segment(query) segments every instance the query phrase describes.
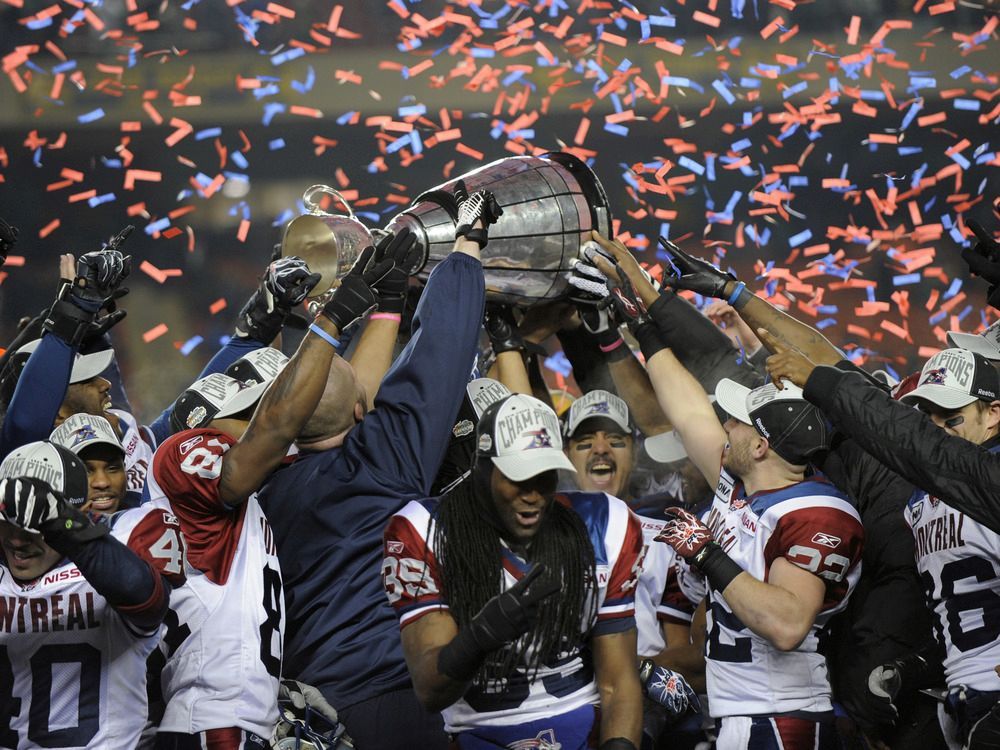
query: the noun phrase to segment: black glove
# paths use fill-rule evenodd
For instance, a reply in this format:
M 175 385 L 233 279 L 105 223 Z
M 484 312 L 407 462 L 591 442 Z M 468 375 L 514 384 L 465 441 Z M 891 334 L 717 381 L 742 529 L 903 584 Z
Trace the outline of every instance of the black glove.
M 386 260 L 394 261 L 390 271 L 373 287 L 377 299 L 378 311 L 402 315 L 405 305 L 409 276 L 406 270 L 406 260 L 418 240 L 408 227 L 404 227 L 396 235 L 388 234 L 377 243 L 375 257 L 376 263 Z
M 599 745 L 599 750 L 638 750 L 633 742 L 623 737 L 617 737 L 606 740 Z
M 722 271 L 714 265 L 702 259 L 687 254 L 674 244 L 662 236 L 658 239 L 660 244 L 672 257 L 672 261 L 680 272 L 680 276 L 671 276 L 664 279 L 665 285 L 673 289 L 689 290 L 704 296 L 725 299 L 724 289 L 727 283 L 737 279 L 730 273 Z
M 988 303 L 995 308 L 1000 309 L 1000 246 L 982 226 L 972 219 L 965 222 L 978 238 L 978 242 L 971 248 L 966 248 L 961 251 L 961 256 L 969 266 L 971 273 L 980 277 L 989 282 L 990 286 L 988 290 Z
M 516 640 L 530 631 L 534 626 L 541 603 L 560 590 L 560 582 L 554 578 L 543 576 L 547 566 L 538 562 L 515 586 L 489 600 L 477 614 L 450 643 L 439 651 L 438 672 L 455 680 L 464 682 L 472 679 L 488 654 Z
M 15 245 L 17 241 L 19 230 L 15 227 L 9 224 L 0 217 L 0 267 L 4 264 L 8 255 Z
M 524 351 L 526 346 L 517 327 L 512 308 L 508 305 L 496 304 L 488 304 L 485 311 L 484 326 L 491 343 L 494 354 L 512 351 Z
M 338 331 L 342 332 L 349 326 L 377 308 L 377 300 L 373 287 L 379 284 L 395 265 L 391 256 L 378 261 L 375 256 L 377 248 L 370 246 L 363 250 L 354 265 L 320 312 L 338 327 Z
M 638 296 L 633 285 L 625 272 L 618 263 L 614 262 L 614 273 L 607 279 L 608 297 L 600 304 L 614 310 L 613 317 L 617 320 L 624 322 L 632 331 L 650 321 L 645 304 Z
M 43 330 L 57 336 L 72 347 L 77 348 L 92 330 L 94 321 L 102 308 L 116 309 L 115 300 L 127 294 L 129 290 L 119 287 L 131 271 L 131 256 L 124 256 L 118 248 L 135 228 L 129 224 L 108 242 L 102 250 L 85 254 L 77 260 L 77 276 L 71 281 L 67 281 L 62 285 L 55 301 L 47 313 L 43 325 Z
M 911 654 L 875 667 L 868 676 L 868 690 L 876 698 L 886 703 L 894 722 L 898 717 L 898 702 L 917 689 L 923 676 L 928 671 L 928 662 L 918 654 Z
M 496 222 L 503 212 L 491 191 L 483 189 L 469 195 L 463 180 L 459 180 L 455 185 L 454 194 L 458 207 L 458 215 L 455 234 L 456 238 L 463 237 L 476 242 L 481 249 L 488 243 L 488 227 Z M 482 229 L 472 228 L 478 219 L 482 224 Z
M 242 338 L 248 337 L 265 344 L 270 344 L 279 333 L 293 307 L 301 303 L 320 280 L 321 274 L 311 273 L 305 261 L 295 255 L 283 258 L 273 258 L 258 287 L 240 311 L 235 334 Z
M 21 529 L 42 534 L 47 542 L 59 551 L 64 551 L 57 545 L 59 540 L 87 541 L 109 533 L 107 527 L 95 525 L 87 516 L 68 502 L 64 496 L 42 480 L 35 478 L 7 478 L 0 481 L 0 501 L 3 505 L 2 514 L 5 521 Z

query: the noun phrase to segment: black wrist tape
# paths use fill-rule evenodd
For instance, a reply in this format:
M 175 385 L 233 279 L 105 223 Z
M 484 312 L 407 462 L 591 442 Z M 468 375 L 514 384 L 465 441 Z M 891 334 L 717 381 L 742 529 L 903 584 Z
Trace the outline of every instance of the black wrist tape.
M 647 323 L 639 326 L 633 333 L 640 346 L 641 351 L 646 361 L 668 346 L 662 339 L 658 328 L 655 323 Z
M 453 640 L 442 648 L 439 652 L 437 667 L 439 673 L 459 682 L 467 682 L 472 680 L 482 665 L 488 652 L 484 652 L 476 640 L 473 628 L 467 627 L 457 634 Z
M 734 578 L 744 571 L 716 542 L 709 542 L 691 561 L 703 574 L 708 582 L 716 591 L 723 593 Z

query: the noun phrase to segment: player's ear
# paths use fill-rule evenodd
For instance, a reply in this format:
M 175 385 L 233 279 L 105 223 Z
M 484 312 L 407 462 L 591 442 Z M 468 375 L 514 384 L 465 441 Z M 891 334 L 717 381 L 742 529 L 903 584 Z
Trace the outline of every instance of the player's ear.
M 769 447 L 769 440 L 758 434 L 757 439 L 753 446 L 752 453 L 752 457 L 756 460 L 761 460 L 766 457 Z
M 995 401 L 990 402 L 985 411 L 985 425 L 987 429 L 993 429 L 1000 428 L 1000 401 Z
M 355 402 L 354 411 L 354 419 L 355 423 L 360 423 L 365 415 L 365 409 L 361 401 Z

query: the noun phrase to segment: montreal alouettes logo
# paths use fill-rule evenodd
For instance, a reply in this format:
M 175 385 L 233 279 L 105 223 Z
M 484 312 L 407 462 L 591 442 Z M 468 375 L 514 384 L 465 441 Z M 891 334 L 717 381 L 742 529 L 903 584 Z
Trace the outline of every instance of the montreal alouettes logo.
M 926 375 L 920 385 L 928 384 L 945 385 L 946 380 L 947 368 L 945 367 L 940 367 L 929 371 Z
M 525 436 L 531 438 L 531 442 L 527 445 L 525 449 L 545 448 L 552 447 L 552 441 L 547 428 L 543 427 L 537 430 L 526 432 Z

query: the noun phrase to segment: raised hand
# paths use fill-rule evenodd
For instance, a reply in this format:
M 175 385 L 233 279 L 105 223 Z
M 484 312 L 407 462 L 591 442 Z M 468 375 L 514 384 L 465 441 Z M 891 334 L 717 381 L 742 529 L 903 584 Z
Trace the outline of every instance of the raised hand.
M 492 651 L 515 641 L 534 627 L 541 603 L 560 590 L 560 584 L 555 578 L 544 576 L 546 565 L 538 563 L 516 585 L 488 601 L 470 623 L 469 627 L 474 630 L 474 638 L 483 651 Z
M 673 275 L 664 279 L 664 284 L 673 289 L 679 289 L 692 291 L 703 296 L 722 298 L 726 298 L 725 287 L 731 281 L 737 281 L 733 275 L 723 271 L 707 261 L 687 254 L 673 243 L 661 236 L 658 243 L 671 255 L 671 259 L 679 272 L 679 275 Z
M 89 252 L 79 257 L 76 262 L 76 274 L 70 290 L 70 300 L 80 308 L 94 314 L 112 300 L 125 295 L 129 291 L 120 287 L 131 271 L 131 256 L 125 256 L 117 249 L 134 230 L 134 226 L 128 224 L 124 229 L 112 238 L 102 250 Z
M 376 258 L 376 247 L 371 246 L 365 248 L 339 286 L 320 312 L 342 331 L 377 308 L 378 302 L 374 289 L 392 270 L 395 261 L 390 257 Z
M 311 272 L 305 261 L 296 256 L 280 258 L 273 256 L 258 286 L 239 312 L 235 335 L 242 337 L 248 337 L 265 344 L 270 344 L 281 330 L 293 307 L 301 303 L 321 279 L 321 274 Z
M 764 328 L 758 328 L 757 334 L 763 344 L 772 354 L 766 361 L 766 367 L 777 389 L 783 390 L 782 380 L 787 380 L 803 389 L 816 364 L 797 349 L 789 345 Z
M 409 277 L 407 270 L 407 261 L 418 240 L 409 228 L 404 227 L 396 234 L 387 234 L 376 244 L 375 262 L 380 263 L 385 260 L 391 260 L 393 264 L 389 271 L 373 288 L 377 297 L 378 311 L 402 315 L 404 309 Z
M 488 230 L 489 226 L 496 223 L 503 211 L 492 192 L 488 190 L 482 189 L 470 195 L 463 180 L 459 180 L 455 185 L 454 194 L 458 209 L 458 216 L 456 222 L 456 238 L 463 237 L 476 242 L 481 249 L 486 246 L 488 239 Z
M 484 327 L 489 338 L 494 354 L 499 354 L 510 351 L 524 351 L 526 347 L 515 320 L 511 306 L 501 304 L 491 303 L 486 306 L 484 321 Z

